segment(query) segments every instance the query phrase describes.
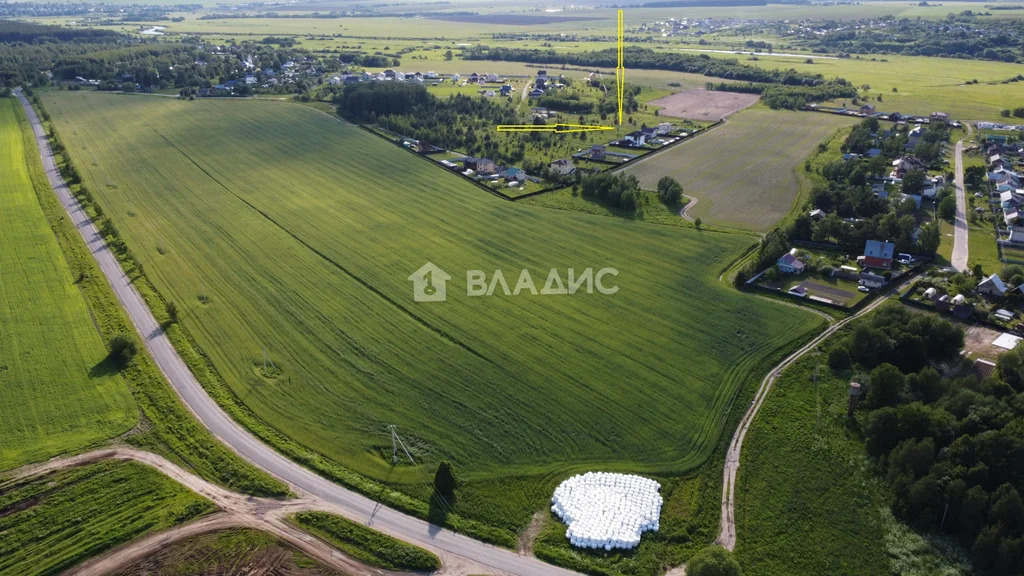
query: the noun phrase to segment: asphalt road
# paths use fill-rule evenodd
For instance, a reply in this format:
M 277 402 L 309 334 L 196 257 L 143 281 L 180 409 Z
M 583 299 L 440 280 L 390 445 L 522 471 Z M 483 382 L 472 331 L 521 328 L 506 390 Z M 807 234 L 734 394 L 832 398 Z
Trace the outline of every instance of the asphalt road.
M 952 267 L 958 271 L 965 271 L 968 267 L 968 225 L 966 215 L 966 199 L 964 183 L 964 175 L 963 158 L 964 142 L 961 138 L 956 144 L 955 151 L 955 174 L 956 208 L 954 227 L 954 242 L 951 260 Z
M 576 573 L 442 529 L 379 504 L 364 496 L 332 483 L 281 455 L 253 436 L 233 420 L 209 397 L 182 360 L 81 206 L 71 195 L 57 169 L 44 131 L 34 110 L 19 88 L 15 91 L 31 122 L 49 182 L 111 285 L 153 359 L 175 390 L 201 423 L 217 437 L 255 465 L 299 489 L 337 507 L 345 516 L 408 542 L 463 558 L 505 573 L 521 576 L 568 576 Z

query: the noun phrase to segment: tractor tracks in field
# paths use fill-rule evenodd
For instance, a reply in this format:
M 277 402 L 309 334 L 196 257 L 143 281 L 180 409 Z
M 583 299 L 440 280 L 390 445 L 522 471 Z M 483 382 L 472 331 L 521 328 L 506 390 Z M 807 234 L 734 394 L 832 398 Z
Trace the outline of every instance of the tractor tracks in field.
M 234 191 L 163 134 L 151 127 L 153 131 L 169 145 L 190 162 L 199 170 L 228 193 L 325 262 L 332 266 L 381 299 L 414 321 L 443 339 L 493 366 L 498 367 L 493 361 L 483 354 L 438 326 L 432 324 L 384 292 L 317 248 L 311 245 L 267 213 Z

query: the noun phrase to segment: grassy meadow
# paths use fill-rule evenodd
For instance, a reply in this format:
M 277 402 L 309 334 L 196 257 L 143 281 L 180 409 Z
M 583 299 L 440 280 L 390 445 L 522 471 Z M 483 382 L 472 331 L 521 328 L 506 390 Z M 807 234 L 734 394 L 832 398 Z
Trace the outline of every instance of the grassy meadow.
M 106 461 L 83 467 L 57 471 L 46 475 L 0 485 L 0 574 L 27 576 L 57 574 L 88 558 L 147 534 L 165 529 L 215 510 L 213 504 L 147 466 L 132 462 Z
M 682 184 L 685 194 L 696 198 L 698 203 L 687 213 L 710 224 L 763 231 L 769 228 L 789 212 L 796 198 L 799 187 L 797 171 L 820 143 L 838 130 L 853 124 L 852 120 L 841 116 L 780 111 L 758 107 L 739 112 L 731 117 L 727 124 L 664 152 L 633 163 L 623 170 L 638 177 L 642 187 L 653 189 L 662 176 L 671 175 Z
M 753 240 L 748 236 L 703 232 L 519 205 L 497 199 L 367 133 L 300 106 L 261 101 L 182 101 L 88 93 L 49 93 L 43 99 L 87 184 L 116 224 L 162 296 L 177 303 L 184 324 L 241 402 L 261 419 L 302 444 L 370 477 L 424 487 L 437 459 L 450 457 L 470 482 L 517 475 L 550 475 L 543 486 L 573 470 L 598 466 L 636 471 L 680 471 L 701 464 L 720 434 L 720 417 L 740 383 L 764 356 L 786 346 L 818 325 L 814 316 L 768 302 L 755 304 L 716 280 L 718 273 Z M 541 288 L 550 269 L 617 268 L 615 295 L 466 297 L 466 269 L 503 270 L 512 287 L 525 266 Z M 446 303 L 414 303 L 407 277 L 428 259 L 453 274 Z M 389 423 L 394 423 L 424 467 L 390 468 Z M 720 320 L 711 325 L 693 311 L 714 309 Z M 263 348 L 273 364 L 263 373 Z
M 22 129 L 30 130 L 18 101 L 12 98 L 0 99 L 0 280 L 0 399 L 0 471 L 92 446 L 129 431 L 136 422 L 139 414 L 126 384 L 107 360 L 107 350 L 39 203 L 29 175 L 29 161 L 39 165 L 38 153 L 26 149 Z
M 956 576 L 968 573 L 946 545 L 923 537 L 894 518 L 890 512 L 889 491 L 875 476 L 856 427 L 847 424 L 846 412 L 850 372 L 835 373 L 828 367 L 825 353 L 812 353 L 786 370 L 776 382 L 749 431 L 744 444 L 736 488 L 737 557 L 745 573 L 760 576 L 812 576 L 834 574 L 873 576 L 880 574 L 900 574 L 910 576 Z

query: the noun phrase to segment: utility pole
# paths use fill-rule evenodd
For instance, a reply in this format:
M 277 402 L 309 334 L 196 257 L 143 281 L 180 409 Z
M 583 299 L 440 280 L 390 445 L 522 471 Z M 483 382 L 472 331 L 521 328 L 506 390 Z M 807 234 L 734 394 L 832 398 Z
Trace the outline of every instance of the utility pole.
M 393 466 L 397 466 L 398 462 L 398 447 L 400 446 L 406 456 L 413 465 L 416 465 L 415 461 L 398 435 L 395 425 L 388 425 L 391 435 L 393 447 Z

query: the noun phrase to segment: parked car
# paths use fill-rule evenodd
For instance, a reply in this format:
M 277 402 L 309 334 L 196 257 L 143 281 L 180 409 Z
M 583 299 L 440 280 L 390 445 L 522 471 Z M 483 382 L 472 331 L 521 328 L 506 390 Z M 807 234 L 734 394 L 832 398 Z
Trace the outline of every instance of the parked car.
M 908 265 L 914 263 L 914 258 L 910 254 L 902 253 L 898 254 L 897 262 L 904 265 Z
M 867 288 L 869 287 L 862 285 L 857 286 L 858 291 L 866 293 L 870 292 L 870 288 Z

